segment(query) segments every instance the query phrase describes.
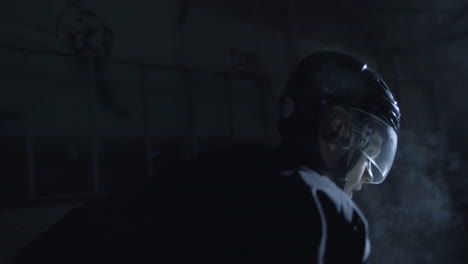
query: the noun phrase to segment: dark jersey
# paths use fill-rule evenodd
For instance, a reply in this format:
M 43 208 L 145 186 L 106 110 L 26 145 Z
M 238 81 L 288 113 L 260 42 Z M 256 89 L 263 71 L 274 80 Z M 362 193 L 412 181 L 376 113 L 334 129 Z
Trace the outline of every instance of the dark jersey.
M 362 263 L 369 250 L 367 239 L 367 224 L 362 214 L 353 202 L 333 183 L 313 170 L 302 167 L 285 170 L 280 165 L 283 159 L 272 149 L 246 146 L 210 153 L 193 160 L 159 169 L 155 176 L 129 188 L 71 210 L 65 217 L 23 250 L 16 263 L 118 263 L 122 262 L 143 263 L 343 263 Z

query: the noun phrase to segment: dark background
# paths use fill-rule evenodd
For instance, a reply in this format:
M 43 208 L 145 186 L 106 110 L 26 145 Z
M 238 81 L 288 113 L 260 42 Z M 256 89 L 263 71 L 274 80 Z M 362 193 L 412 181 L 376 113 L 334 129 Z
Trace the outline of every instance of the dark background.
M 291 71 L 300 59 L 312 52 L 324 49 L 348 52 L 365 59 L 371 67 L 377 69 L 397 94 L 403 117 L 398 152 L 394 167 L 384 185 L 366 186 L 355 198 L 369 219 L 373 250 L 369 263 L 467 263 L 468 178 L 466 174 L 468 143 L 468 1 L 419 0 L 329 1 L 283 0 L 218 1 L 214 0 L 115 1 L 17 0 L 0 3 L 0 263 L 10 263 L 17 251 L 74 206 L 111 191 L 143 175 L 157 175 L 158 164 L 193 157 L 208 149 L 238 143 L 276 144 L 279 140 L 276 128 L 278 98 Z M 160 154 L 147 159 L 154 151 Z

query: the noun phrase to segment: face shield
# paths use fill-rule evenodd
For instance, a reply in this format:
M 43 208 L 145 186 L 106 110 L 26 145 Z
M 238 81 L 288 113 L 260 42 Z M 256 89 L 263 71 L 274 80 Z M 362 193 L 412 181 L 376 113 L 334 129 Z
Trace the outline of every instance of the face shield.
M 378 184 L 383 182 L 388 174 L 392 166 L 395 157 L 397 145 L 397 135 L 394 129 L 376 116 L 357 108 L 352 108 L 350 114 L 352 126 L 351 127 L 351 144 L 355 149 L 357 154 L 361 154 L 366 157 L 370 163 L 373 180 L 369 183 Z

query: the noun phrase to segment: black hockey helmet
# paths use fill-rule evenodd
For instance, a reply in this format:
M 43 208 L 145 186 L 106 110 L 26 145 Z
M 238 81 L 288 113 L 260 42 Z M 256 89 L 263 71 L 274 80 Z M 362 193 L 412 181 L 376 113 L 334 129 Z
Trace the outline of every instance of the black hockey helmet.
M 400 110 L 391 90 L 377 72 L 371 69 L 364 63 L 350 55 L 332 51 L 325 51 L 311 54 L 300 63 L 293 73 L 287 84 L 285 92 L 281 99 L 282 116 L 279 125 L 280 132 L 284 133 L 288 131 L 300 131 L 304 133 L 316 133 L 320 119 L 320 113 L 325 105 L 339 105 L 349 110 L 352 123 L 349 133 L 348 141 L 341 147 L 346 148 L 352 146 L 358 146 L 358 150 L 371 161 L 375 169 L 373 183 L 380 183 L 385 179 L 393 162 L 396 151 L 397 139 L 397 132 L 400 126 Z

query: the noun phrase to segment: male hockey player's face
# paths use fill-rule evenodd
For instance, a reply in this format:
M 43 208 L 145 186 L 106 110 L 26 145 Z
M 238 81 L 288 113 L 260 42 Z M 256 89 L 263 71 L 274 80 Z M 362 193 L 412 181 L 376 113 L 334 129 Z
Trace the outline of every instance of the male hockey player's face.
M 336 151 L 326 151 L 322 153 L 324 159 L 328 164 L 328 168 L 332 171 L 336 173 L 343 173 L 342 178 L 343 176 L 346 180 L 343 190 L 346 193 L 351 197 L 353 196 L 354 192 L 361 190 L 363 184 L 367 184 L 372 182 L 373 178 L 371 163 L 369 159 L 354 148 L 339 153 Z M 353 165 L 348 168 L 343 167 L 343 165 L 348 163 L 352 160 Z M 336 177 L 336 174 L 331 174 Z
M 393 161 L 393 155 L 389 156 L 384 154 L 394 154 L 394 152 L 388 151 L 390 149 L 384 143 L 384 139 L 382 131 L 377 129 L 371 129 L 372 133 L 364 133 L 354 137 L 357 139 L 355 145 L 348 150 L 347 167 L 345 176 L 346 182 L 344 188 L 345 192 L 352 197 L 354 191 L 359 191 L 363 184 L 376 183 L 374 184 L 380 183 L 385 179 L 386 173 L 382 173 L 382 168 L 390 168 Z M 388 159 L 392 160 L 388 163 Z M 383 164 L 385 166 L 378 166 Z M 389 136 L 388 139 L 392 139 Z M 391 141 L 387 141 L 388 144 Z
M 363 184 L 367 184 L 371 182 L 373 178 L 371 166 L 372 166 L 370 160 L 366 156 L 361 154 L 356 154 L 360 156 L 359 157 L 356 162 L 354 166 L 346 173 L 346 181 L 345 185 L 343 189 L 345 193 L 352 197 L 354 192 L 361 189 Z M 352 149 L 349 154 L 350 158 L 355 153 L 351 153 Z
M 324 127 L 319 134 L 319 139 L 320 151 L 324 162 L 325 167 L 328 171 L 329 175 L 336 180 L 344 177 L 346 181 L 343 189 L 351 198 L 355 192 L 361 189 L 363 184 L 371 183 L 373 179 L 372 166 L 370 158 L 374 158 L 379 153 L 381 142 L 381 137 L 377 136 L 372 136 L 368 138 L 366 148 L 366 154 L 364 154 L 362 147 L 357 145 L 351 147 L 341 146 L 339 142 L 347 142 L 346 138 L 350 137 L 349 132 L 351 124 L 348 113 L 340 107 L 335 107 L 330 110 L 332 118 L 328 119 L 323 123 Z M 326 133 L 334 135 L 332 140 L 327 139 Z M 340 143 L 347 145 L 346 143 Z

